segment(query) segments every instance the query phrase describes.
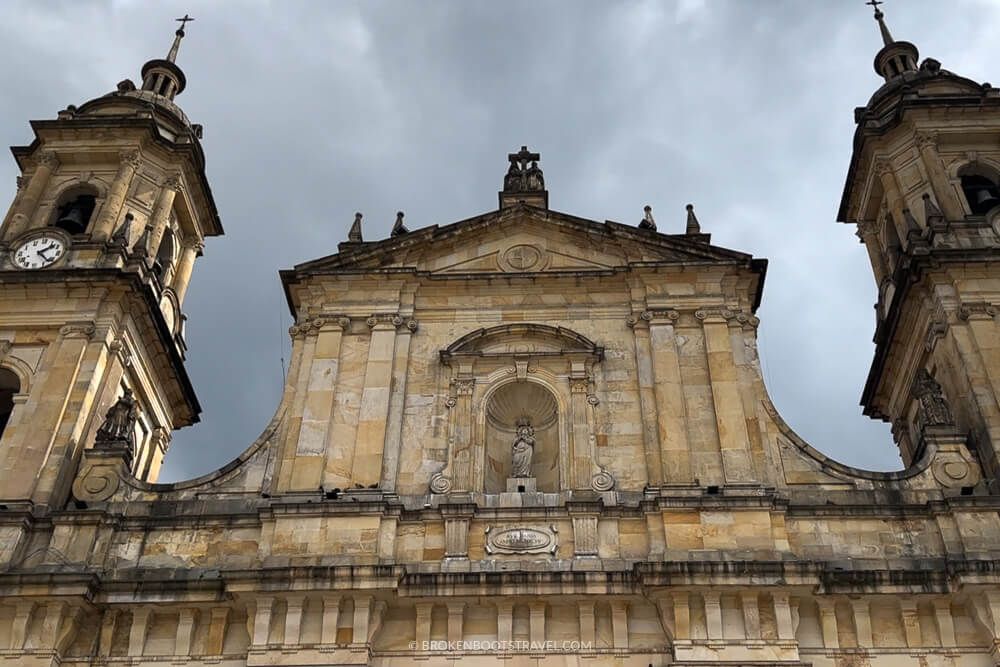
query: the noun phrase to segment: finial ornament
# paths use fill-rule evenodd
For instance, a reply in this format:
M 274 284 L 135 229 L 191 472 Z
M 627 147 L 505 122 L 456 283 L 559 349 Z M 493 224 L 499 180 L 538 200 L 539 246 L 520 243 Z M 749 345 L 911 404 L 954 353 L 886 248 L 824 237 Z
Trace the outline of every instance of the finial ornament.
M 391 232 L 391 236 L 394 237 L 402 235 L 407 233 L 410 231 L 404 226 L 403 221 L 404 213 L 400 210 L 396 215 L 396 219 Z
M 348 233 L 348 242 L 363 242 L 362 231 L 361 227 L 362 213 L 356 211 L 354 221 Z
M 685 234 L 701 234 L 701 229 L 700 224 L 694 212 L 694 208 L 693 204 L 687 204 L 686 207 L 687 213 L 686 230 Z
M 638 227 L 641 229 L 647 229 L 655 232 L 657 228 L 653 218 L 651 206 L 647 205 L 644 208 L 644 214 L 643 219 L 639 222 Z

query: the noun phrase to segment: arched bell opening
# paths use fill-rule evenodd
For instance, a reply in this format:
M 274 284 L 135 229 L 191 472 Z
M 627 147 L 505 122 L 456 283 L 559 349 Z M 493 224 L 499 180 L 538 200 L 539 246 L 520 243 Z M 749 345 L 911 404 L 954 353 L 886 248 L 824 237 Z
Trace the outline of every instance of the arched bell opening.
M 10 418 L 14 408 L 14 396 L 21 392 L 21 385 L 20 378 L 13 372 L 6 368 L 0 368 L 0 437 L 2 437 Z
M 559 405 L 553 393 L 542 384 L 528 381 L 516 381 L 501 385 L 487 397 L 485 405 L 485 449 L 483 479 L 485 493 L 500 493 L 508 490 L 508 479 L 514 486 L 533 487 L 540 492 L 555 493 L 560 490 L 560 433 L 561 425 Z
M 51 226 L 57 227 L 72 235 L 84 234 L 87 230 L 95 209 L 99 192 L 90 185 L 78 185 L 69 188 L 60 195 L 55 208 L 55 215 L 51 222 Z

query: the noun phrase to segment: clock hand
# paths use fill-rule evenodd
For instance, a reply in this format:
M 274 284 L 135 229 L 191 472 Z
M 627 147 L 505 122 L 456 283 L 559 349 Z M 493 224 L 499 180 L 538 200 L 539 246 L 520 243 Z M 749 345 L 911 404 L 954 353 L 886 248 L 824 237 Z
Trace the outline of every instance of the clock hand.
M 44 260 L 47 261 L 51 261 L 51 258 L 44 253 L 52 248 L 45 248 L 36 251 L 36 254 Z

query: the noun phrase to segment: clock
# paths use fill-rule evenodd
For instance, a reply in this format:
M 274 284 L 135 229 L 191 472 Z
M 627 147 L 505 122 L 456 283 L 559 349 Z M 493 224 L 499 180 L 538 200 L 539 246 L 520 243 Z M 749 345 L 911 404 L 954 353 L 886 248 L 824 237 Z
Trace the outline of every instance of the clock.
M 25 269 L 41 269 L 52 265 L 60 259 L 65 253 L 67 244 L 61 237 L 51 234 L 37 236 L 23 242 L 14 250 L 12 260 L 15 266 Z

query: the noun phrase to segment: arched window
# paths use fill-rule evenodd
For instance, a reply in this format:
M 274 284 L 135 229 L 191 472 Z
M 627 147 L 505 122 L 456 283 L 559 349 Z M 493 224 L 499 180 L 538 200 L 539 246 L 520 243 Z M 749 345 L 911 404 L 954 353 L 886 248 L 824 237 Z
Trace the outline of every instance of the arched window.
M 97 193 L 94 189 L 85 186 L 72 188 L 61 195 L 56 210 L 56 216 L 51 225 L 61 228 L 71 235 L 84 234 L 87 229 L 95 208 Z
M 9 370 L 4 368 L 0 368 L 0 435 L 1 437 L 9 420 L 14 407 L 13 397 L 20 392 L 20 380 L 16 374 Z
M 980 173 L 969 173 L 961 177 L 961 186 L 973 215 L 984 215 L 992 209 L 1000 204 L 1000 189 L 992 179 Z

